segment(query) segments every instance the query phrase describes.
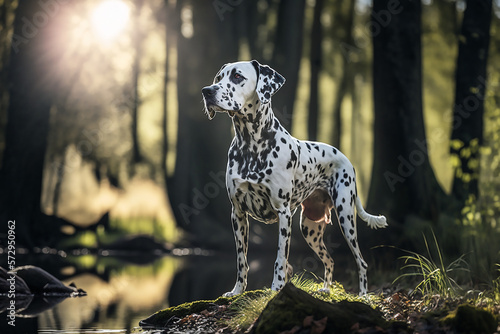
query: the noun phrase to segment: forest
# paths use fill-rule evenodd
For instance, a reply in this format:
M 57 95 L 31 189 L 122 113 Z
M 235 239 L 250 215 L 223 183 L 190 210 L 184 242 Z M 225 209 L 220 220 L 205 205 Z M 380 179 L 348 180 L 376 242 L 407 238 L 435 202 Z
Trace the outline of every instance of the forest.
M 464 256 L 472 284 L 490 283 L 499 276 L 500 250 L 500 2 L 493 0 L 366 0 L 350 1 L 328 0 L 209 0 L 89 0 L 85 1 L 43 0 L 38 1 L 2 0 L 0 4 L 0 246 L 7 247 L 7 221 L 16 221 L 16 246 L 30 252 L 80 248 L 97 249 L 124 236 L 147 235 L 153 240 L 193 249 L 234 252 L 229 203 L 225 186 L 227 152 L 233 133 L 231 118 L 221 114 L 210 122 L 203 111 L 201 89 L 210 84 L 223 63 L 255 59 L 284 75 L 286 83 L 273 98 L 273 111 L 287 130 L 297 138 L 324 142 L 339 148 L 351 161 L 357 170 L 359 195 L 368 212 L 386 215 L 389 228 L 373 231 L 358 223 L 359 243 L 371 268 L 393 268 L 399 249 L 442 254 L 447 262 Z M 276 250 L 278 226 L 251 222 L 250 248 Z M 327 246 L 347 253 L 340 230 L 335 222 Z M 308 251 L 295 221 L 292 252 Z

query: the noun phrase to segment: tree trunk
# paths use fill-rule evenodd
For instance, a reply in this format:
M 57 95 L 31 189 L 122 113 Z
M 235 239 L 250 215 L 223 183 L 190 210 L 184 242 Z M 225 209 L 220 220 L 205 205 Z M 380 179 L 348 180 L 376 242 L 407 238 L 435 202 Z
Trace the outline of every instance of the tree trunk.
M 343 101 L 346 94 L 349 90 L 349 87 L 354 84 L 354 80 L 352 71 L 353 65 L 353 61 L 350 57 L 350 53 L 343 52 L 342 63 L 342 70 L 343 68 L 342 76 L 340 83 L 337 89 L 333 113 L 334 123 L 333 121 L 334 127 L 332 137 L 332 144 L 341 149 L 341 131 L 342 127 L 341 120 L 342 120 L 341 113 Z M 346 46 L 351 47 L 355 45 L 353 35 L 355 8 L 355 1 L 351 1 L 348 8 L 347 19 L 345 25 L 345 32 L 344 36 L 339 44 L 342 51 Z
M 332 145 L 341 149 L 342 120 L 341 114 L 342 104 L 347 91 L 348 81 L 350 80 L 348 70 L 346 66 L 347 61 L 343 60 L 343 71 L 341 79 L 335 95 L 336 95 L 334 104 L 333 113 L 333 122 L 332 141 Z
M 142 157 L 140 151 L 138 128 L 138 113 L 140 104 L 139 87 L 140 66 L 140 62 L 142 55 L 142 43 L 143 37 L 141 32 L 140 17 L 143 4 L 143 0 L 136 0 L 135 5 L 133 23 L 134 24 L 133 41 L 134 49 L 135 53 L 132 68 L 132 83 L 133 95 L 131 128 L 132 146 L 132 163 L 138 163 L 142 161 Z
M 235 32 L 235 12 L 224 12 L 221 21 L 220 12 L 216 11 L 211 1 L 185 1 L 178 5 L 178 15 L 181 19 L 177 44 L 178 60 L 178 74 L 177 78 L 179 111 L 177 148 L 175 174 L 169 182 L 168 193 L 177 224 L 191 234 L 193 243 L 202 247 L 217 248 L 234 248 L 230 222 L 230 206 L 225 186 L 225 169 L 227 161 L 227 153 L 231 140 L 231 122 L 225 114 L 219 114 L 210 123 L 202 110 L 201 97 L 201 88 L 212 83 L 214 76 L 223 64 L 236 61 L 238 56 L 238 37 Z
M 9 70 L 10 94 L 5 138 L 6 144 L 0 174 L 0 218 L 4 227 L 9 220 L 15 220 L 16 245 L 32 246 L 45 244 L 59 233 L 59 229 L 51 226 L 41 211 L 42 176 L 49 128 L 49 120 L 55 79 L 52 75 L 59 59 L 59 52 L 54 46 L 57 31 L 51 20 L 45 27 L 37 27 L 31 22 L 27 23 L 40 9 L 38 2 L 28 1 L 20 1 L 16 12 Z
M 168 164 L 167 158 L 169 149 L 168 134 L 168 116 L 169 112 L 168 105 L 168 88 L 170 72 L 169 68 L 170 66 L 170 52 L 173 50 L 175 41 L 175 27 L 177 27 L 177 17 L 175 11 L 175 5 L 173 5 L 171 1 L 167 0 L 165 2 L 165 39 L 166 37 L 165 49 L 164 78 L 163 85 L 163 102 L 162 100 L 163 108 L 162 131 L 162 151 L 161 166 L 166 190 L 169 187 Z
M 8 95 L 9 91 L 8 72 L 6 69 L 9 63 L 9 59 L 11 51 L 10 45 L 11 43 L 11 37 L 13 26 L 13 22 L 15 10 L 15 0 L 5 0 L 0 5 L 0 28 L 0 42 L 2 46 L 0 53 L 0 67 L 2 70 L 0 73 L 0 133 L 0 142 L 4 142 L 4 129 L 6 122 L 6 114 L 8 106 Z M 2 156 L 3 148 L 4 147 L 0 146 L 0 157 Z
M 322 65 L 322 41 L 323 37 L 321 20 L 321 16 L 324 5 L 324 0 L 316 0 L 314 11 L 313 23 L 311 32 L 310 61 L 310 94 L 308 120 L 308 139 L 315 141 L 317 140 L 318 132 L 319 102 L 319 75 Z
M 238 29 L 237 32 L 243 43 L 246 43 L 248 47 L 251 59 L 255 59 L 263 63 L 263 52 L 264 44 L 259 35 L 259 27 L 265 25 L 268 13 L 260 13 L 258 9 L 258 1 L 244 1 L 238 6 L 238 10 L 234 11 L 234 15 L 237 15 L 237 25 Z M 251 60 L 244 57 L 240 53 L 240 57 L 243 60 Z
M 478 186 L 480 153 L 479 149 L 483 142 L 483 124 L 484 104 L 486 89 L 486 72 L 490 35 L 490 27 L 492 11 L 492 0 L 469 0 L 464 15 L 459 41 L 459 46 L 456 73 L 456 85 L 451 140 L 451 152 L 455 165 L 452 194 L 459 204 L 460 209 L 466 206 L 468 199 L 474 200 L 478 198 L 479 192 Z
M 423 219 L 436 221 L 444 194 L 436 179 L 429 161 L 422 108 L 421 11 L 421 1 L 404 0 L 397 7 L 390 1 L 374 1 L 371 23 L 373 37 L 374 138 L 374 158 L 368 204 L 368 208 L 375 213 L 387 214 L 392 231 L 391 235 L 399 235 L 398 229 L 402 229 L 406 217 L 413 214 Z
M 274 51 L 271 66 L 286 78 L 286 83 L 273 98 L 273 111 L 283 125 L 290 130 L 292 127 L 292 120 L 297 88 L 300 65 L 302 57 L 303 31 L 305 4 L 305 0 L 298 0 L 296 1 L 280 1 L 278 12 L 278 20 L 274 46 Z

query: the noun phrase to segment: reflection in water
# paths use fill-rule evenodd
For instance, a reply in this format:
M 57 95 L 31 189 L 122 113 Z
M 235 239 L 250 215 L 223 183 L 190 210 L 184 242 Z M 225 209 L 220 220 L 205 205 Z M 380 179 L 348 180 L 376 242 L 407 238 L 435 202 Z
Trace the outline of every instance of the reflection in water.
M 42 267 L 68 285 L 72 282 L 86 290 L 87 296 L 79 298 L 68 298 L 56 305 L 52 308 L 41 313 L 36 317 L 26 317 L 27 315 L 16 316 L 15 327 L 9 326 L 4 320 L 0 321 L 0 333 L 36 333 L 40 331 L 47 333 L 114 333 L 127 332 L 137 325 L 140 320 L 158 310 L 167 307 L 170 288 L 176 272 L 181 268 L 180 258 L 169 256 L 162 257 L 149 264 L 131 264 L 115 258 L 100 257 L 87 255 L 83 257 L 76 257 L 58 258 L 59 261 L 50 260 L 43 263 L 31 263 Z M 0 316 L 5 317 L 5 313 Z
M 166 256 L 155 259 L 147 259 L 136 256 L 106 257 L 91 255 L 46 258 L 38 263 L 32 259 L 23 259 L 23 263 L 30 263 L 45 269 L 67 285 L 73 283 L 87 292 L 87 296 L 78 298 L 68 298 L 57 304 L 52 308 L 41 313 L 36 317 L 17 316 L 15 333 L 91 333 L 131 333 L 142 319 L 161 309 L 189 301 L 201 299 L 213 299 L 230 289 L 234 283 L 235 275 L 234 254 L 217 254 L 207 257 L 205 252 L 188 252 L 191 256 Z M 251 257 L 249 259 L 252 275 L 249 281 L 249 289 L 260 288 L 270 282 L 273 257 L 255 253 L 254 257 L 268 259 L 262 263 Z M 11 333 L 12 327 L 7 326 L 6 322 L 0 320 L 0 333 Z
M 63 334 L 78 333 L 137 333 L 139 321 L 164 308 L 190 301 L 204 299 L 214 299 L 231 289 L 236 278 L 235 257 L 233 252 L 218 253 L 207 256 L 202 252 L 189 252 L 200 255 L 178 256 L 170 255 L 158 258 L 134 256 L 123 256 L 119 257 L 88 255 L 60 257 L 56 256 L 41 259 L 37 257 L 20 259 L 18 263 L 38 265 L 68 285 L 72 282 L 87 292 L 87 296 L 79 298 L 69 298 L 33 318 L 17 317 L 15 331 L 2 318 L 6 313 L 0 314 L 0 333 L 59 333 Z M 250 276 L 247 289 L 269 287 L 272 281 L 272 270 L 275 257 L 275 248 L 267 251 L 255 251 L 249 253 Z M 308 256 L 304 257 L 290 257 L 296 272 L 301 272 L 309 264 L 317 259 Z M 314 272 L 322 275 L 322 268 L 316 264 Z M 340 266 L 345 271 L 346 267 Z
M 40 329 L 42 330 L 38 330 L 38 334 L 106 334 L 125 333 L 129 333 L 129 331 L 125 329 L 86 329 L 68 330 L 64 330 L 44 329 Z
M 109 269 L 98 265 L 97 272 L 107 273 L 104 279 L 94 274 L 82 274 L 71 279 L 78 286 L 85 287 L 88 295 L 86 298 L 70 299 L 58 305 L 53 309 L 39 316 L 39 322 L 40 328 L 56 328 L 60 329 L 83 328 L 92 328 L 96 327 L 114 329 L 130 329 L 136 326 L 138 322 L 143 316 L 168 306 L 168 293 L 175 274 L 178 269 L 178 258 L 168 256 L 159 259 L 149 265 L 125 265 L 120 268 L 115 266 Z

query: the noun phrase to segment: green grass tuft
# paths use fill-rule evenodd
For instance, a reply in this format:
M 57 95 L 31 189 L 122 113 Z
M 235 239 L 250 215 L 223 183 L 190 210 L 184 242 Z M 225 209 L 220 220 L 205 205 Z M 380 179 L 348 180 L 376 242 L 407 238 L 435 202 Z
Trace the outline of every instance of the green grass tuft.
M 257 319 L 264 309 L 269 301 L 277 294 L 277 292 L 269 289 L 259 290 L 260 293 L 256 295 L 245 295 L 235 300 L 231 305 L 230 309 L 235 315 L 225 322 L 227 326 L 234 330 L 243 330 L 248 328 Z
M 296 287 L 308 293 L 314 297 L 324 301 L 334 303 L 342 301 L 355 301 L 364 303 L 374 308 L 381 299 L 381 297 L 374 295 L 359 296 L 348 293 L 340 283 L 334 282 L 330 287 L 330 293 L 321 292 L 317 291 L 323 287 L 323 283 L 313 274 L 313 278 L 305 278 L 305 272 L 292 276 L 290 282 Z M 264 290 L 260 290 L 258 295 L 243 296 L 234 301 L 230 308 L 234 313 L 233 317 L 225 322 L 227 326 L 233 330 L 243 331 L 250 327 L 258 318 L 270 300 L 278 293 L 269 289 Z
M 402 250 L 408 254 L 399 258 L 403 260 L 405 264 L 401 269 L 410 271 L 397 277 L 393 283 L 405 277 L 417 277 L 421 279 L 415 288 L 414 292 L 419 292 L 424 296 L 430 296 L 438 294 L 444 297 L 454 298 L 459 296 L 463 291 L 459 284 L 451 276 L 452 273 L 459 271 L 468 271 L 466 262 L 463 255 L 449 264 L 445 264 L 442 256 L 442 252 L 439 246 L 438 242 L 434 233 L 432 233 L 434 241 L 435 250 L 438 260 L 434 262 L 427 238 L 423 236 L 428 257 L 422 255 L 412 251 Z

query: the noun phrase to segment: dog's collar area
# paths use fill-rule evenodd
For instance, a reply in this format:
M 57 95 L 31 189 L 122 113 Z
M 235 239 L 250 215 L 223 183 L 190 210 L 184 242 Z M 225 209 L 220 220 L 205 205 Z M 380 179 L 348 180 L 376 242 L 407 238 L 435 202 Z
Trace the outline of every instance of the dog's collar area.
M 272 112 L 270 103 L 264 104 L 259 102 L 254 105 L 256 109 L 252 112 L 247 111 L 242 114 L 241 113 L 232 118 L 236 136 L 241 140 L 246 142 L 250 140 L 257 142 L 261 142 L 263 138 L 271 129 L 282 126 Z

